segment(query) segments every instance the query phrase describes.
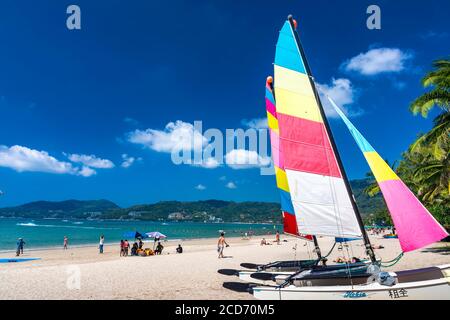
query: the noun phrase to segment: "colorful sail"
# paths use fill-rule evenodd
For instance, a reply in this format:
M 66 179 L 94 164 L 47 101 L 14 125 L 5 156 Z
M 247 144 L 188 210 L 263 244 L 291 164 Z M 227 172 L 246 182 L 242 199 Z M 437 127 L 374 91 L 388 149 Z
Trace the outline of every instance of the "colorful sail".
M 295 38 L 294 31 L 289 21 L 286 21 L 280 32 L 276 48 L 275 63 L 275 82 L 276 110 L 278 125 L 273 131 L 279 133 L 279 146 L 283 152 L 282 160 L 285 170 L 277 170 L 277 180 L 280 188 L 290 193 L 299 231 L 300 233 L 338 237 L 358 237 L 362 235 L 348 192 L 337 162 L 319 107 L 314 91 L 304 64 L 303 59 Z
M 374 149 L 355 127 L 330 97 L 327 97 L 348 128 L 367 161 L 378 183 L 393 220 L 402 250 L 406 252 L 422 248 L 432 243 L 439 241 L 448 236 L 446 231 L 429 212 L 396 174 Z
M 271 86 L 272 78 L 268 77 L 266 84 L 266 109 L 271 142 L 272 158 L 274 163 L 276 175 L 277 187 L 279 188 L 281 205 L 283 220 L 283 231 L 285 233 L 300 237 L 308 240 L 312 240 L 312 236 L 298 233 L 297 223 L 292 203 L 288 185 L 282 183 L 286 180 L 285 176 L 283 154 L 280 149 L 279 142 L 279 134 L 275 100 Z

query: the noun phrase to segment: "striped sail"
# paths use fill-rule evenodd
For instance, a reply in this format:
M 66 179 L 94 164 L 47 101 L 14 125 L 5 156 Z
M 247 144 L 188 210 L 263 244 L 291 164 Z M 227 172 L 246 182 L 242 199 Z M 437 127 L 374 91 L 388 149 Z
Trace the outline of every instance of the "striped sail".
M 362 235 L 347 189 L 340 170 L 311 84 L 290 23 L 286 21 L 279 35 L 276 50 L 274 70 L 277 120 L 278 118 L 279 145 L 283 152 L 283 161 L 285 170 L 276 170 L 278 186 L 283 190 L 290 193 L 294 211 L 296 216 L 299 233 L 338 237 L 358 237 Z
M 283 218 L 283 231 L 285 233 L 300 237 L 311 241 L 313 236 L 301 234 L 298 231 L 297 223 L 292 203 L 288 185 L 281 183 L 286 180 L 285 177 L 283 154 L 280 149 L 279 140 L 279 132 L 275 101 L 269 79 L 266 84 L 266 93 L 265 100 L 269 131 L 270 133 L 272 157 L 274 163 L 276 175 L 277 186 L 279 189 L 281 206 Z
M 448 236 L 446 231 L 436 220 L 388 165 L 354 126 L 330 97 L 327 97 L 348 128 L 369 165 L 380 188 L 393 220 L 402 250 L 406 252 L 422 248 L 430 244 L 438 241 Z

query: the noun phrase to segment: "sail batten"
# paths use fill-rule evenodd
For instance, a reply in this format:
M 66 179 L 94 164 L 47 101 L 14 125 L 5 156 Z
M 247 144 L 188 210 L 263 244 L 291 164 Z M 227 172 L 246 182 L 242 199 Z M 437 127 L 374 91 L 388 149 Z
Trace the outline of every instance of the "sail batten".
M 422 248 L 428 245 L 441 240 L 449 235 L 446 231 L 416 197 L 411 191 L 355 127 L 331 98 L 327 96 L 336 111 L 343 120 L 364 156 L 380 188 L 394 223 L 400 244 L 403 252 L 406 252 Z
M 355 210 L 353 206 L 333 149 L 306 65 L 296 41 L 294 31 L 289 21 L 286 21 L 280 32 L 276 48 L 274 69 L 276 105 L 279 139 L 279 147 L 283 152 L 283 161 L 286 180 L 296 217 L 299 232 L 310 234 L 337 237 L 362 237 L 362 232 L 357 220 Z

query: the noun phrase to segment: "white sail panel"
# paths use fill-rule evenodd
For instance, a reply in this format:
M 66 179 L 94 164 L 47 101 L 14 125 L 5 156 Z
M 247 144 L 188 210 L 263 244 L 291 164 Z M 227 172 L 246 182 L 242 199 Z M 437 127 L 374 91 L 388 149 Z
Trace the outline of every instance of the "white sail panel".
M 304 233 L 326 236 L 341 237 L 362 237 L 361 231 L 358 223 L 344 182 L 342 178 L 315 174 L 305 172 L 290 170 L 286 170 L 290 192 L 298 224 L 299 232 Z

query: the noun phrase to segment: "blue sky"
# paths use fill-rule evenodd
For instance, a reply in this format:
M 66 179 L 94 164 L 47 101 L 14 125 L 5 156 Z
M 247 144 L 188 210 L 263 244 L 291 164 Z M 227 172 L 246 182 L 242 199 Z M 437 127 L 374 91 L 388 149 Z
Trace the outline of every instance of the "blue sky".
M 382 156 L 390 160 L 398 159 L 419 132 L 430 129 L 434 112 L 426 119 L 412 116 L 408 110 L 409 103 L 422 92 L 419 80 L 430 67 L 432 60 L 447 56 L 450 51 L 448 20 L 450 2 L 437 0 L 427 3 L 404 1 L 375 1 L 381 8 L 381 30 L 368 30 L 366 9 L 373 1 L 181 1 L 160 2 L 140 1 L 3 1 L 0 5 L 0 113 L 0 189 L 5 193 L 0 199 L 0 207 L 36 200 L 92 199 L 107 198 L 123 206 L 167 200 L 190 200 L 207 199 L 279 201 L 273 176 L 261 176 L 258 168 L 236 169 L 228 165 L 211 168 L 187 165 L 174 165 L 161 144 L 169 132 L 163 130 L 169 122 L 188 124 L 201 119 L 204 128 L 241 128 L 243 119 L 257 119 L 265 117 L 264 94 L 265 77 L 271 74 L 277 33 L 290 12 L 298 19 L 301 38 L 316 80 L 342 104 L 354 123 Z M 361 178 L 369 169 L 343 123 L 330 115 L 332 129 L 349 177 Z M 76 3 L 81 9 L 81 30 L 67 30 L 66 25 L 66 7 Z

